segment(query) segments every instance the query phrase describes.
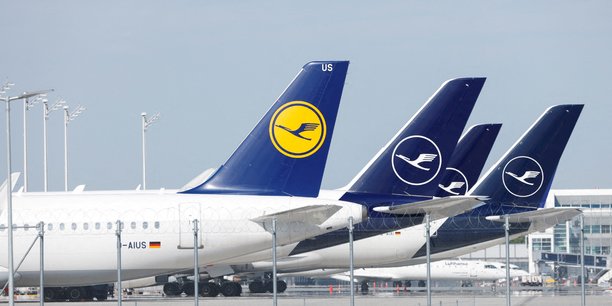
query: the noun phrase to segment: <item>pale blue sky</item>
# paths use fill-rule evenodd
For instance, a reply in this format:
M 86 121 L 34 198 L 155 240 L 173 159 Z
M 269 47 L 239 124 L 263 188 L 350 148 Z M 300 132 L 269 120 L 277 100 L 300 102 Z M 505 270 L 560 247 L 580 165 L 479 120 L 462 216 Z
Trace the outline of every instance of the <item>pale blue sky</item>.
M 64 98 L 73 106 L 84 104 L 88 110 L 69 126 L 70 187 L 86 183 L 89 189 L 132 189 L 141 182 L 140 112 L 161 113 L 162 117 L 148 132 L 148 188 L 179 187 L 204 170 L 222 164 L 303 65 L 310 60 L 350 59 L 351 63 L 322 187 L 335 188 L 346 184 L 446 79 L 463 76 L 487 76 L 487 81 L 469 123 L 501 122 L 505 123 L 486 166 L 490 166 L 549 105 L 564 103 L 587 104 L 560 164 L 553 188 L 612 188 L 612 97 L 612 1 L 199 1 L 1 1 L 0 6 L 0 82 L 11 81 L 17 84 L 11 94 L 31 89 L 56 88 L 49 100 Z M 42 190 L 42 111 L 39 105 L 29 112 L 29 146 L 30 190 Z M 63 152 L 62 115 L 57 111 L 49 119 L 50 190 L 63 190 Z M 13 169 L 22 169 L 22 103 L 13 103 Z M 0 160 L 0 173 L 5 177 L 5 159 Z M 0 137 L 0 152 L 5 152 L 5 137 Z M 4 127 L 4 111 L 0 123 Z

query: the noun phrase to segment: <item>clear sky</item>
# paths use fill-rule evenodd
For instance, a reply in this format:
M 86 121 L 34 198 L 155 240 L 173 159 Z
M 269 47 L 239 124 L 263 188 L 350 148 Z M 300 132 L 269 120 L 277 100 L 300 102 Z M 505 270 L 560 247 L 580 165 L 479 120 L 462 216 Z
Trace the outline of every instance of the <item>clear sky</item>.
M 324 188 L 337 188 L 347 183 L 446 79 L 464 76 L 484 76 L 488 79 L 470 119 L 470 124 L 500 122 L 504 124 L 486 167 L 496 161 L 549 105 L 580 102 L 586 105 L 557 171 L 553 188 L 612 188 L 612 17 L 611 1 L 106 1 L 0 1 L 0 83 L 10 80 L 16 84 L 11 93 L 54 87 L 51 102 L 64 97 L 73 108 L 80 103 L 88 109 L 69 126 L 70 187 L 87 183 L 87 189 L 133 189 L 141 182 L 140 112 L 161 113 L 161 119 L 148 131 L 148 188 L 178 188 L 205 169 L 221 165 L 270 106 L 304 63 L 313 60 L 347 59 L 351 61 L 323 183 Z M 30 191 L 42 190 L 42 109 L 39 105 L 28 112 Z M 58 111 L 49 118 L 49 166 L 50 190 L 63 190 L 63 115 Z M 22 170 L 22 102 L 12 103 L 13 170 Z M 5 140 L 3 131 L 0 143 L 0 177 L 5 178 Z M 5 112 L 1 112 L 0 123 L 4 132 Z

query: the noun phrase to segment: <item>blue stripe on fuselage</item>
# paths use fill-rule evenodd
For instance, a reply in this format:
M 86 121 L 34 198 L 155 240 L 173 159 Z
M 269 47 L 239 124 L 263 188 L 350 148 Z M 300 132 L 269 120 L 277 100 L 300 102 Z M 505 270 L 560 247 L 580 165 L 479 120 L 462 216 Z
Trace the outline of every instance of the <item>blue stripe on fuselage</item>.
M 505 237 L 504 222 L 486 220 L 486 216 L 496 216 L 531 211 L 535 209 L 512 206 L 501 206 L 493 207 L 490 205 L 484 205 L 474 210 L 454 217 L 447 219 L 431 238 L 431 254 L 435 254 L 492 240 Z M 511 235 L 527 232 L 531 224 L 529 221 L 522 223 L 511 223 L 509 234 Z M 414 256 L 415 257 L 426 256 L 426 247 L 424 244 Z
M 431 199 L 431 197 L 420 197 L 396 195 L 382 195 L 376 194 L 347 192 L 342 196 L 340 200 L 362 204 L 368 207 L 368 219 L 356 225 L 353 232 L 354 240 L 358 240 L 416 225 L 421 224 L 423 220 L 424 215 L 393 215 L 386 213 L 382 213 L 372 210 L 376 207 L 383 206 L 390 206 L 416 202 Z M 327 233 L 308 240 L 301 241 L 292 251 L 289 255 L 294 255 L 347 243 L 349 242 L 348 229 L 345 228 Z

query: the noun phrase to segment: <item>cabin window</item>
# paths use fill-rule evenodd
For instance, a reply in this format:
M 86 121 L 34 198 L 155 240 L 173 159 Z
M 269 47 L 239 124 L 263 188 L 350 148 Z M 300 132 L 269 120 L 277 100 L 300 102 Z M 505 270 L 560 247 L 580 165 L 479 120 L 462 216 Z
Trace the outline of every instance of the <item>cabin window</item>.
M 102 225 L 98 222 L 96 222 L 95 225 L 95 230 L 100 230 L 101 226 Z
M 27 224 L 24 224 L 24 230 L 27 231 L 29 230 L 29 224 L 25 223 Z
M 60 225 L 59 226 L 61 231 L 63 231 L 65 228 L 65 224 L 64 223 L 60 223 Z
M 89 228 L 89 224 L 87 223 L 83 223 L 83 228 L 84 230 L 88 230 Z
M 147 229 L 148 227 L 148 222 L 143 222 L 142 227 L 144 228 L 142 229 Z
M 47 227 L 48 231 L 52 231 L 53 229 L 53 225 L 54 224 L 51 223 L 47 224 Z
M 136 222 L 131 222 L 130 226 L 132 230 L 133 229 L 136 229 Z
M 72 230 L 76 230 L 77 228 L 77 224 L 76 223 L 72 223 L 71 226 Z
M 113 224 L 110 222 L 108 222 L 107 225 L 107 229 L 110 230 L 113 228 Z
M 5 225 L 4 224 L 0 224 L 0 231 L 4 231 L 5 229 Z
M 158 221 L 157 220 L 154 224 L 155 229 L 159 229 L 160 227 L 160 222 Z

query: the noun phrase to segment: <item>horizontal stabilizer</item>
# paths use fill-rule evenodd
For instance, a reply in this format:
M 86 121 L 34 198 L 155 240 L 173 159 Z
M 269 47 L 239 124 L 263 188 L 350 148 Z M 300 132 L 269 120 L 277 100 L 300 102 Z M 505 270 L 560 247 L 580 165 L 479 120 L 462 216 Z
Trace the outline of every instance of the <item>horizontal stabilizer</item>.
M 570 220 L 582 213 L 578 208 L 546 208 L 544 209 L 534 210 L 532 211 L 512 214 L 508 215 L 508 219 L 509 223 L 524 223 L 529 222 L 536 223 L 536 226 L 540 227 L 545 225 L 545 228 Z M 505 222 L 505 217 L 501 214 L 496 216 L 489 216 L 485 219 L 492 221 Z
M 475 196 L 452 196 L 450 197 L 440 198 L 424 201 L 393 206 L 383 206 L 374 208 L 375 211 L 392 214 L 405 215 L 412 215 L 425 214 L 429 213 L 432 219 L 437 219 L 455 216 L 464 212 L 475 208 L 482 205 L 483 197 Z
M 322 224 L 343 207 L 336 205 L 312 205 L 304 207 L 258 217 L 250 220 L 259 224 L 267 231 L 272 232 L 272 221 L 276 218 L 277 226 L 277 231 L 282 228 L 287 228 L 291 224 L 300 223 L 312 226 L 317 226 Z

